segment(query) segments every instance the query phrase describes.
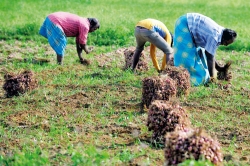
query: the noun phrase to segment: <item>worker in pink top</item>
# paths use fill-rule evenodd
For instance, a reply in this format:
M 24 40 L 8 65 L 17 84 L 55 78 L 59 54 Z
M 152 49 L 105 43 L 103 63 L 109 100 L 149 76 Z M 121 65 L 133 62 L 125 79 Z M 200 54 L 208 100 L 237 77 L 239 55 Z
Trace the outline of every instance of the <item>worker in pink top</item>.
M 76 37 L 76 47 L 77 53 L 81 63 L 83 64 L 87 61 L 83 59 L 82 54 L 82 50 L 84 50 L 87 54 L 91 52 L 92 50 L 87 48 L 87 41 L 88 33 L 94 32 L 96 30 L 100 28 L 100 24 L 98 20 L 95 18 L 84 18 L 74 14 L 66 12 L 56 12 L 47 16 L 43 24 L 40 29 L 39 34 L 43 36 L 48 39 L 50 46 L 53 48 L 57 55 L 57 62 L 58 64 L 62 64 L 66 46 L 67 44 L 67 37 Z

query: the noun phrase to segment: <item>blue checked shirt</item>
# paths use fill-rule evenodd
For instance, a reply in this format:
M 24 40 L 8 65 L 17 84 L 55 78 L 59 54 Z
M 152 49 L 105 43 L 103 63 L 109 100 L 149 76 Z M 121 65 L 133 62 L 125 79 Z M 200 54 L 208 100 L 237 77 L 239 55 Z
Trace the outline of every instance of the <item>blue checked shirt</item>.
M 196 47 L 200 46 L 201 47 L 214 56 L 216 52 L 216 50 L 220 44 L 221 42 L 222 34 L 224 29 L 225 28 L 219 25 L 214 21 L 210 18 L 198 13 L 187 13 L 187 20 L 189 29 L 193 36 Z

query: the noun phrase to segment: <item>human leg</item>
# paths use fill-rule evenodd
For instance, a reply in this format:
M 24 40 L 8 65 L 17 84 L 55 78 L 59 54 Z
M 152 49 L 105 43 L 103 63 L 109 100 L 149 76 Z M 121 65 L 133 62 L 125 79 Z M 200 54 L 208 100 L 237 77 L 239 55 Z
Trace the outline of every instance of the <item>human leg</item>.
M 47 37 L 50 45 L 56 53 L 57 55 L 57 62 L 58 64 L 62 64 L 63 58 L 65 51 L 65 50 L 67 43 L 67 39 L 64 33 L 61 28 L 54 24 L 50 21 L 47 24 L 47 30 L 46 28 L 47 33 Z
M 60 65 L 64 64 L 63 63 L 63 56 L 58 54 L 57 55 L 57 63 Z
M 48 17 L 47 17 L 44 22 L 39 31 L 39 34 L 43 36 L 48 39 L 50 46 L 53 48 L 57 55 L 57 63 L 61 65 L 63 60 L 64 50 L 64 49 L 66 45 L 66 38 L 64 34 L 60 28 L 59 28 L 50 21 Z
M 141 34 L 141 30 L 138 28 L 136 28 L 135 31 L 134 36 L 135 34 L 136 42 L 137 44 L 136 49 L 134 53 L 133 58 L 132 70 L 134 70 L 136 67 L 139 61 L 140 56 L 142 51 L 143 51 L 144 47 L 144 46 L 146 42 L 142 35 Z

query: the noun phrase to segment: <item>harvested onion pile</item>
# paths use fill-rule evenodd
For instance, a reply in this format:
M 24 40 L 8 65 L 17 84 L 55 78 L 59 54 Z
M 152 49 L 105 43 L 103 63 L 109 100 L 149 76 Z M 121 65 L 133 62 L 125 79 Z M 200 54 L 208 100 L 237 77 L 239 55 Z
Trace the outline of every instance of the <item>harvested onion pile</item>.
M 189 128 L 191 123 L 185 110 L 177 104 L 173 103 L 169 101 L 157 100 L 155 100 L 150 106 L 149 108 L 147 124 L 149 131 L 153 131 L 152 139 L 154 142 L 163 143 L 164 145 L 165 139 L 165 134 L 168 132 L 172 132 L 176 130 L 184 130 L 187 128 Z
M 187 159 L 193 159 L 198 160 L 202 158 L 203 157 L 211 162 L 216 165 L 220 165 L 221 164 L 223 160 L 223 156 L 221 151 L 219 142 L 218 141 L 213 139 L 200 129 L 189 129 L 191 130 L 185 132 L 183 131 L 177 131 L 169 133 L 166 134 L 165 153 L 166 165 L 176 165 L 186 160 Z
M 167 66 L 167 67 L 162 73 L 162 74 L 166 74 L 174 80 L 176 81 L 177 85 L 177 96 L 186 95 L 188 95 L 191 86 L 190 79 L 190 75 L 187 69 L 183 68 L 184 67 Z
M 11 73 L 5 74 L 4 79 L 5 77 L 5 82 L 3 86 L 3 88 L 6 92 L 6 96 L 8 97 L 17 96 L 20 94 L 22 94 L 29 90 L 35 89 L 38 85 L 38 83 L 36 79 L 34 77 L 34 73 L 31 71 L 24 71 L 24 72 L 18 75 L 10 74 Z
M 176 97 L 177 90 L 175 81 L 169 77 L 165 76 L 154 76 L 152 77 L 147 77 L 143 79 L 142 92 L 142 104 L 145 104 L 148 109 L 150 105 L 154 100 L 168 100 L 174 97 Z
M 228 81 L 232 80 L 232 73 L 227 71 L 223 72 L 219 71 L 217 75 L 217 79 L 220 80 L 224 80 Z
M 132 68 L 133 60 L 133 58 L 134 50 L 130 49 L 126 49 L 124 50 L 125 62 L 125 67 L 123 68 L 127 69 Z M 135 69 L 136 70 L 140 71 L 144 71 L 148 70 L 148 64 L 146 60 L 145 61 L 145 56 L 143 52 L 142 52 L 140 56 L 139 61 Z
M 227 62 L 223 67 L 219 67 L 222 68 L 218 70 L 217 77 L 218 80 L 223 80 L 230 81 L 232 78 L 232 73 L 230 72 L 229 71 L 231 64 L 231 62 Z
M 217 77 L 218 80 L 224 80 L 228 81 L 232 80 L 232 73 L 230 72 L 218 72 Z

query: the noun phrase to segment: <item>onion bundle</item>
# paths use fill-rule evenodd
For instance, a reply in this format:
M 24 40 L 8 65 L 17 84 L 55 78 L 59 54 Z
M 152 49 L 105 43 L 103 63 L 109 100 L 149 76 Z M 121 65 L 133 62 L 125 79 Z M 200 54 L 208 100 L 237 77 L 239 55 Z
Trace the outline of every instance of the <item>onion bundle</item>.
M 212 163 L 216 165 L 220 165 L 221 164 L 223 160 L 223 156 L 221 150 L 219 142 L 217 140 L 213 139 L 202 130 L 200 129 L 191 129 L 188 131 L 177 131 L 169 133 L 166 134 L 166 139 L 164 152 L 166 161 L 165 160 L 165 165 L 177 165 L 187 159 L 193 159 L 198 160 L 203 158 L 208 160 L 212 162 Z
M 219 80 L 223 80 L 230 81 L 232 78 L 232 73 L 230 72 L 229 71 L 231 64 L 231 62 L 227 62 L 223 67 L 219 66 L 221 67 L 217 68 L 218 69 L 217 78 Z
M 166 74 L 174 80 L 176 81 L 177 85 L 177 96 L 186 95 L 188 95 L 191 86 L 190 79 L 190 75 L 187 69 L 186 69 L 182 67 L 168 66 L 162 73 L 162 74 Z
M 126 49 L 124 50 L 125 62 L 125 67 L 123 68 L 127 69 L 132 68 L 133 62 L 133 60 L 134 50 L 130 49 Z M 140 56 L 139 61 L 135 69 L 136 70 L 140 71 L 144 71 L 148 70 L 148 64 L 145 58 L 145 56 L 143 52 L 142 52 Z
M 172 98 L 176 97 L 177 90 L 175 81 L 169 77 L 165 76 L 155 76 L 151 77 L 147 77 L 143 79 L 142 92 L 142 103 L 146 105 L 147 108 L 149 108 L 150 104 L 155 100 L 165 100 L 169 101 Z
M 157 100 L 155 100 L 150 106 L 148 114 L 147 126 L 148 126 L 149 131 L 153 131 L 152 139 L 154 142 L 163 143 L 163 145 L 165 141 L 164 139 L 166 133 L 168 132 L 172 132 L 176 130 L 184 130 L 187 128 L 189 128 L 191 123 L 185 110 L 177 104 L 169 101 Z
M 217 75 L 217 79 L 219 80 L 223 80 L 228 81 L 232 80 L 232 73 L 227 70 L 225 71 L 218 71 Z

